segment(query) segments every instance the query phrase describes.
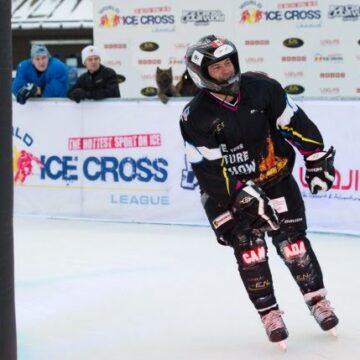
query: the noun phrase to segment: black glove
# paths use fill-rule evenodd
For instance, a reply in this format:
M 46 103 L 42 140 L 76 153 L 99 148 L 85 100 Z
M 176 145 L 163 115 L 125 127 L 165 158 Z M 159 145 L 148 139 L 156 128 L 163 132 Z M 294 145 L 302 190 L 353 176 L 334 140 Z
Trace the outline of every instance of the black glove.
M 84 90 L 80 88 L 77 88 L 73 90 L 69 93 L 69 98 L 77 103 L 78 103 L 82 100 L 85 100 L 86 98 L 86 94 L 85 90 Z
M 35 95 L 37 88 L 35 84 L 33 83 L 28 83 L 21 88 L 20 88 L 18 92 L 17 91 L 16 99 L 18 103 L 23 105 L 24 104 L 26 103 L 27 99 Z
M 244 224 L 248 223 L 249 230 L 258 230 L 262 232 L 278 230 L 279 228 L 279 219 L 276 211 L 272 205 L 269 198 L 266 195 L 261 188 L 254 184 L 252 181 L 248 181 L 242 188 L 238 190 L 232 202 L 231 208 L 235 218 Z
M 310 155 L 305 158 L 305 162 L 306 170 L 305 179 L 309 186 L 310 190 L 312 194 L 316 194 L 320 190 L 325 191 L 329 190 L 332 186 L 335 179 L 335 169 L 333 164 L 336 151 L 332 146 L 328 151 L 321 151 Z

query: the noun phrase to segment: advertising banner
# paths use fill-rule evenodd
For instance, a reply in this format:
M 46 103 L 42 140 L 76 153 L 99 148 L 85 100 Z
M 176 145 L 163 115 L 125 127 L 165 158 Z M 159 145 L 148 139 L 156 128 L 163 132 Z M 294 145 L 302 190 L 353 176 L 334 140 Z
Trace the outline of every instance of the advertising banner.
M 174 85 L 178 83 L 185 70 L 184 57 L 187 47 L 203 36 L 211 34 L 221 35 L 233 40 L 238 49 L 242 71 L 262 71 L 277 79 L 291 95 L 306 98 L 360 98 L 360 37 L 358 29 L 360 25 L 360 5 L 343 0 L 302 1 L 250 0 L 243 1 L 233 0 L 222 3 L 214 0 L 184 1 L 167 0 L 161 3 L 156 0 L 141 1 L 109 0 L 94 0 L 94 41 L 101 51 L 104 64 L 115 69 L 122 81 L 121 88 L 122 96 L 126 98 L 155 97 L 158 91 L 156 80 L 157 69 L 172 69 Z
M 179 224 L 208 225 L 200 202 L 199 189 L 196 179 L 184 154 L 183 143 L 179 128 L 179 117 L 186 102 L 173 100 L 165 106 L 158 101 L 119 101 L 87 102 L 79 104 L 64 100 L 60 101 L 30 101 L 24 106 L 14 103 L 14 125 L 13 129 L 14 151 L 15 213 L 20 214 L 89 218 L 123 221 Z M 360 174 L 359 159 L 360 147 L 357 136 L 360 130 L 360 124 L 356 115 L 360 112 L 360 102 L 326 102 L 305 101 L 298 102 L 323 133 L 326 147 L 333 145 L 337 151 L 335 162 L 337 171 L 333 190 L 311 196 L 304 178 L 305 171 L 302 159 L 299 154 L 293 174 L 298 182 L 306 205 L 309 228 L 313 230 L 334 231 L 360 234 Z

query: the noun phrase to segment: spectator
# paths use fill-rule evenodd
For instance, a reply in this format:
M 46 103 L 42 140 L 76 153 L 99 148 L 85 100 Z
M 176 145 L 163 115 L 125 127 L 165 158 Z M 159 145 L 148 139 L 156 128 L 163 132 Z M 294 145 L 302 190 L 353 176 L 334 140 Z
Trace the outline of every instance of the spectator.
M 33 97 L 41 97 L 45 98 L 56 97 L 66 97 L 66 94 L 68 86 L 68 70 L 65 64 L 59 60 L 51 56 L 47 48 L 43 45 L 34 44 L 31 48 L 31 58 L 23 61 L 18 66 L 16 76 L 13 82 L 12 91 L 15 96 L 18 103 L 25 104 L 28 98 Z
M 95 46 L 89 45 L 82 50 L 82 61 L 88 71 L 80 76 L 74 86 L 68 91 L 68 97 L 78 103 L 82 100 L 88 99 L 99 100 L 106 98 L 120 97 L 120 94 L 117 76 L 114 70 L 101 65 L 101 60 L 99 52 Z

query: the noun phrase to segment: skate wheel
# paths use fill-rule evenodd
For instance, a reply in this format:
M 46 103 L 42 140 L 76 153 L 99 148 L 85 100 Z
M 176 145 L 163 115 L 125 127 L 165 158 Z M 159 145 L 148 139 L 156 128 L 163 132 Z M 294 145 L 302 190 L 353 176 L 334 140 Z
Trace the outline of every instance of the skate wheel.
M 276 343 L 280 350 L 282 350 L 284 352 L 288 351 L 287 350 L 287 345 L 285 340 L 281 341 Z

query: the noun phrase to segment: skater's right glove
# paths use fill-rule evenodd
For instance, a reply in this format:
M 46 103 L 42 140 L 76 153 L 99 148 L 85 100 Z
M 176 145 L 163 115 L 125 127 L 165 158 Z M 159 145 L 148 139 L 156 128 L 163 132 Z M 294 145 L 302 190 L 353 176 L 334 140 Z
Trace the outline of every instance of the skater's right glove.
M 33 83 L 28 83 L 21 88 L 20 88 L 16 95 L 16 99 L 19 104 L 25 104 L 27 100 L 31 97 L 35 96 L 37 89 L 36 85 Z
M 330 189 L 335 179 L 335 169 L 333 164 L 334 162 L 335 152 L 335 148 L 331 147 L 328 151 L 320 151 L 305 157 L 306 172 L 305 179 L 309 186 L 310 190 L 312 194 L 317 194 L 318 191 L 326 191 Z
M 278 215 L 270 200 L 259 186 L 255 185 L 252 181 L 248 181 L 238 190 L 232 202 L 231 209 L 233 214 L 236 219 L 243 223 L 249 223 L 249 230 L 259 230 L 263 232 L 278 230 L 279 228 L 279 220 Z

